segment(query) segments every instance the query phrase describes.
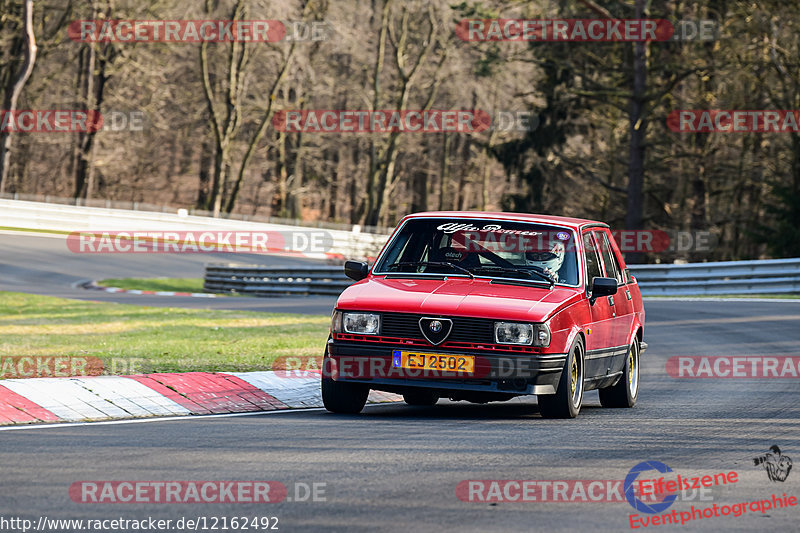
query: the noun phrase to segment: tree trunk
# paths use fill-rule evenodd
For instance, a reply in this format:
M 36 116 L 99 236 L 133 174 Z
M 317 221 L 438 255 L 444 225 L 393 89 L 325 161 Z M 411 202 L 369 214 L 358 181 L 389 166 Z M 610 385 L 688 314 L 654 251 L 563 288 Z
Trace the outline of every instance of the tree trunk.
M 82 196 L 85 200 L 92 197 L 95 191 L 96 185 L 96 169 L 94 165 L 94 149 L 96 138 L 98 132 L 97 128 L 89 126 L 85 139 L 86 139 L 85 149 L 81 153 L 81 166 L 79 166 L 84 174 L 81 181 L 85 182 L 85 187 Z M 108 77 L 106 74 L 106 68 L 108 64 L 113 58 L 113 51 L 107 45 L 103 54 L 99 59 L 95 56 L 96 74 L 91 73 L 94 79 L 92 83 L 93 93 L 90 95 L 91 107 L 87 105 L 87 109 L 94 111 L 95 117 L 99 117 L 104 99 L 104 91 Z
M 390 134 L 390 139 L 382 165 L 383 171 L 380 173 L 378 203 L 375 210 L 376 213 L 375 220 L 371 225 L 386 224 L 387 208 L 390 202 L 390 197 L 394 190 L 396 183 L 396 169 L 398 153 L 397 150 L 397 142 L 400 132 L 394 132 Z
M 450 179 L 449 171 L 450 163 L 450 157 L 451 136 L 445 131 L 442 135 L 441 168 L 439 180 L 439 189 L 438 210 L 444 210 L 445 203 L 446 189 Z
M 413 212 L 428 211 L 428 173 L 421 169 L 415 169 L 411 181 L 412 185 L 411 198 L 412 199 L 411 208 Z
M 377 225 L 379 198 L 382 192 L 378 183 L 381 172 L 380 159 L 378 155 L 374 136 L 370 136 L 369 168 L 366 191 L 367 196 L 364 216 L 366 225 Z M 388 27 L 388 17 L 391 0 L 385 0 L 382 11 L 378 44 L 373 72 L 373 92 L 372 111 L 376 111 L 379 107 L 382 93 L 380 80 L 383 69 Z
M 457 168 L 459 169 L 457 189 L 453 205 L 453 210 L 463 210 L 468 198 L 470 186 L 467 176 L 469 166 L 471 145 L 471 139 L 467 136 L 458 135 L 456 139 L 460 146 L 461 157 L 457 164 Z M 472 108 L 476 108 L 475 103 Z
M 366 205 L 365 196 L 362 192 L 359 187 L 358 171 L 360 166 L 362 152 L 360 143 L 354 142 L 352 152 L 352 164 L 354 171 L 349 173 L 350 177 L 349 190 L 349 197 L 351 202 L 350 207 L 350 224 L 361 224 L 365 211 Z
M 643 111 L 645 102 L 646 74 L 647 65 L 645 42 L 633 42 L 633 90 L 629 106 L 629 128 L 630 134 L 629 157 L 629 178 L 627 195 L 626 230 L 637 230 L 642 228 L 643 212 L 643 191 L 646 129 L 647 123 Z M 640 19 L 644 17 L 644 0 L 636 0 L 635 19 Z M 630 263 L 642 262 L 642 254 L 638 252 L 628 254 L 627 258 Z
M 286 132 L 278 132 L 277 148 L 278 156 L 276 160 L 276 173 L 277 179 L 276 190 L 273 198 L 272 211 L 276 216 L 286 218 L 287 185 L 288 175 L 286 149 Z
M 198 190 L 196 204 L 198 209 L 208 210 L 210 206 L 209 202 L 210 198 L 210 183 L 211 179 L 209 170 L 213 171 L 211 157 L 211 143 L 205 138 L 201 146 Z
M 326 149 L 324 152 L 324 157 L 326 161 L 330 161 L 331 170 L 330 174 L 329 187 L 328 211 L 327 215 L 329 220 L 334 221 L 338 220 L 337 199 L 339 188 L 339 151 L 338 147 L 330 150 Z
M 12 115 L 16 112 L 18 100 L 24 86 L 31 75 L 35 62 L 37 51 L 36 41 L 32 23 L 33 0 L 24 0 L 23 15 L 26 49 L 23 65 L 4 104 L 4 110 Z M 0 135 L 0 194 L 5 191 L 9 170 L 10 158 L 13 142 L 13 131 L 2 131 Z

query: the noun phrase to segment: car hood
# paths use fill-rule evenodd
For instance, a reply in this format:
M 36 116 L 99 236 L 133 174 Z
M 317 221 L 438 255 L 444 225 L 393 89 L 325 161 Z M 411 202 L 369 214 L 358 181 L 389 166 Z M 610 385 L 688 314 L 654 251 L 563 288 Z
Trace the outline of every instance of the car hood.
M 582 294 L 578 288 L 555 287 L 551 290 L 546 287 L 492 283 L 486 279 L 452 278 L 443 279 L 386 279 L 382 277 L 370 277 L 347 288 L 340 296 L 337 303 L 338 309 L 454 316 L 464 316 L 536 322 L 544 321 L 560 309 L 580 300 Z

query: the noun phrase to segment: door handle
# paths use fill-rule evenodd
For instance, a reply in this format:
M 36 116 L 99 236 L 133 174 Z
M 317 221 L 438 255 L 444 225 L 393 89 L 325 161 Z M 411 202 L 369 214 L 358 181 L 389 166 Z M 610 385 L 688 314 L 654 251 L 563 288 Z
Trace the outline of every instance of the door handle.
M 613 296 L 609 295 L 611 296 L 608 296 L 608 302 L 610 306 L 614 306 L 615 305 Z

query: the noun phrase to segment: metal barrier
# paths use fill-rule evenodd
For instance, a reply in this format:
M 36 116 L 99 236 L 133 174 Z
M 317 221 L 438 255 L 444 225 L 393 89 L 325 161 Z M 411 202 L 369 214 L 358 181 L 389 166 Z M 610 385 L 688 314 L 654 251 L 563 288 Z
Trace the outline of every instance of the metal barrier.
M 145 231 L 181 230 L 268 231 L 302 231 L 311 229 L 304 226 L 193 216 L 183 209 L 176 213 L 138 211 L 4 199 L 8 195 L 0 195 L 0 226 L 67 231 Z M 789 259 L 698 263 L 679 265 L 631 265 L 630 270 L 636 277 L 644 295 L 782 294 L 800 293 L 800 258 Z M 210 265 L 206 273 L 206 289 L 210 292 L 240 292 L 266 296 L 280 294 L 338 294 L 351 283 L 340 267 L 315 267 L 287 270 L 231 265 Z M 321 259 L 360 258 L 374 258 L 389 236 L 384 234 L 363 232 L 360 227 L 354 226 L 348 231 L 337 229 L 324 230 L 333 242 L 328 253 L 307 253 L 302 256 Z
M 302 253 L 302 256 L 318 259 L 338 259 L 342 257 L 365 259 L 376 257 L 389 235 L 363 232 L 360 226 L 354 226 L 348 231 L 332 229 L 316 229 L 308 227 L 189 215 L 186 209 L 179 213 L 153 212 L 31 202 L 19 200 L 8 200 L 0 198 L 0 227 L 54 230 L 72 232 L 89 231 L 115 231 L 138 232 L 161 231 L 215 231 L 292 232 L 299 233 L 311 231 L 318 234 L 324 233 L 325 240 L 330 242 L 330 248 L 321 252 Z M 303 252 L 288 246 L 287 252 Z
M 800 259 L 789 259 L 701 263 L 678 265 L 631 265 L 630 269 L 645 296 L 666 295 L 774 294 L 800 293 Z M 243 293 L 261 296 L 271 296 L 284 294 L 337 295 L 354 282 L 344 275 L 342 267 L 302 267 L 281 268 L 226 264 L 211 264 L 206 266 L 204 288 L 207 292 L 228 293 Z
M 329 267 L 323 266 L 278 268 L 253 265 L 236 265 L 210 264 L 206 266 L 204 281 L 205 292 L 226 293 L 241 293 L 259 296 L 295 295 L 299 294 L 314 295 L 338 295 L 354 281 L 345 276 L 342 267 Z
M 101 199 L 87 199 L 36 194 L 0 193 L 0 200 L 10 200 L 40 204 L 100 208 L 119 211 L 139 211 L 145 218 L 154 213 L 163 213 L 177 215 L 184 211 L 186 215 L 209 218 L 213 217 L 213 212 L 191 208 L 179 208 L 142 202 Z M 224 212 L 213 218 L 217 220 L 246 221 L 254 223 L 275 224 L 305 228 L 316 228 L 351 232 L 354 224 L 337 223 L 325 221 L 308 221 L 269 216 L 251 215 Z M 360 226 L 361 233 L 376 234 L 386 236 L 392 231 L 393 227 L 367 226 Z M 42 210 L 49 209 L 43 206 Z
M 629 268 L 638 281 L 643 295 L 710 295 L 733 294 L 781 294 L 800 293 L 800 258 L 787 259 L 738 261 L 659 265 L 633 265 Z

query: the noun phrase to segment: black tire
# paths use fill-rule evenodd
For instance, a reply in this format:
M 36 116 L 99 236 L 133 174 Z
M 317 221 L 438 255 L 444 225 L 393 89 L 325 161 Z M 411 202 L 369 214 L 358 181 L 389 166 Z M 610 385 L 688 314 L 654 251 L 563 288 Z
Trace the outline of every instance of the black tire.
M 357 383 L 339 382 L 333 380 L 332 378 L 323 376 L 321 382 L 321 390 L 324 407 L 329 411 L 334 413 L 349 414 L 357 414 L 361 412 L 366 403 L 369 392 L 369 388 L 362 384 Z
M 541 416 L 545 418 L 573 418 L 577 416 L 580 410 L 584 389 L 584 346 L 581 337 L 577 337 L 571 347 L 555 394 L 547 395 L 539 395 L 537 399 Z
M 639 385 L 639 356 L 640 352 L 638 340 L 634 340 L 629 349 L 625 364 L 623 371 L 623 375 L 616 384 L 610 387 L 602 388 L 598 389 L 601 406 L 611 408 L 630 408 L 635 406 L 638 397 Z
M 403 394 L 403 396 L 405 403 L 411 406 L 433 406 L 438 402 L 439 398 L 438 394 L 428 390 L 421 389 L 421 390 L 410 391 Z

